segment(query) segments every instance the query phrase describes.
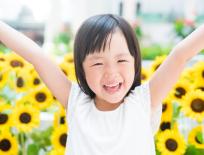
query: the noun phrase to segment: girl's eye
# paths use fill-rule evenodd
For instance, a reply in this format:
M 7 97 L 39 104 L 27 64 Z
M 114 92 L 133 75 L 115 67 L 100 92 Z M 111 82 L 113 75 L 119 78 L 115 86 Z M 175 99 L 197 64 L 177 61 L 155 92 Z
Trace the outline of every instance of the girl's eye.
M 104 64 L 101 63 L 96 63 L 91 66 L 99 66 Z
M 119 63 L 124 62 L 129 62 L 126 60 L 118 60 Z

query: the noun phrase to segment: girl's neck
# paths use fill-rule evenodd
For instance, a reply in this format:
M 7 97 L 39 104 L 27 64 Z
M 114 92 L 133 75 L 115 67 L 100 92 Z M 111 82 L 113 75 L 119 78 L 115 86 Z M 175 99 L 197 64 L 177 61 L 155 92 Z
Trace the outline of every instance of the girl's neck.
M 118 108 L 123 101 L 122 101 L 118 103 L 110 103 L 104 100 L 100 99 L 96 97 L 94 100 L 95 105 L 98 110 L 103 111 L 112 111 Z

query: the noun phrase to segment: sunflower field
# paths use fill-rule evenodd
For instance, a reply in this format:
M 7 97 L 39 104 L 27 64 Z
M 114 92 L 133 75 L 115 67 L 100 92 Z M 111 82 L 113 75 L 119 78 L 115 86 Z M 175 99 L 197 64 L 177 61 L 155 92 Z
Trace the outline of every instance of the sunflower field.
M 66 113 L 64 109 L 61 105 L 51 93 L 39 77 L 33 66 L 11 51 L 5 54 L 0 54 L 0 139 L 0 154 L 5 155 L 57 155 L 63 155 L 65 150 L 68 126 L 66 120 Z M 155 140 L 157 155 L 204 155 L 204 62 L 198 62 L 190 67 L 186 67 L 177 83 L 168 95 L 163 101 L 162 116 L 160 127 L 158 132 L 155 137 Z M 68 79 L 76 81 L 74 69 L 73 58 L 72 53 L 67 53 L 59 64 L 59 66 L 66 75 Z M 160 56 L 153 60 L 148 68 L 142 67 L 142 82 L 147 81 L 161 64 L 165 60 L 166 56 Z M 52 123 L 47 125 L 42 122 L 43 118 L 45 113 L 47 113 L 53 116 Z
M 57 155 L 64 155 L 65 148 L 66 144 L 67 134 L 67 129 L 68 131 L 65 115 L 66 114 L 64 109 L 61 105 L 51 93 L 42 81 L 35 70 L 34 67 L 19 56 L 12 52 L 7 52 L 6 54 L 1 53 L 0 56 L 0 126 L 0 155 Z M 67 54 L 59 65 L 63 71 L 67 76 L 71 80 L 75 80 L 73 61 L 73 57 L 72 54 Z M 41 121 L 45 117 L 45 114 L 53 115 L 51 123 L 46 125 L 46 123 Z
M 163 101 L 162 108 L 162 115 L 160 127 L 155 137 L 156 148 L 157 150 L 157 155 L 204 155 L 204 61 L 199 61 L 190 66 L 185 68 L 176 84 Z M 158 57 L 154 60 L 149 68 L 142 68 L 142 76 L 143 82 L 149 79 L 151 76 L 162 63 L 165 59 L 166 55 Z

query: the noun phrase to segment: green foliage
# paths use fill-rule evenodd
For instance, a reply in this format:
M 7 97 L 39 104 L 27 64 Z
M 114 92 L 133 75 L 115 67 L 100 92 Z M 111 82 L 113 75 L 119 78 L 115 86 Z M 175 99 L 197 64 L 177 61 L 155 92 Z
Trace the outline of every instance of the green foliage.
M 134 30 L 135 30 L 135 34 L 138 39 L 142 38 L 143 34 L 141 27 L 137 26 Z
M 155 59 L 156 56 L 165 55 L 169 55 L 167 54 L 171 51 L 171 47 L 165 46 L 167 47 L 161 47 L 161 46 L 157 44 L 154 44 L 148 47 L 142 47 L 141 50 L 142 59 L 152 60 Z
M 197 140 L 202 144 L 204 144 L 204 137 L 202 132 L 199 132 L 197 135 Z
M 185 23 L 186 22 L 182 20 L 178 20 L 176 21 L 175 21 L 174 25 L 174 29 L 177 35 L 178 36 L 182 38 L 182 39 L 189 35 L 189 34 L 195 30 L 195 28 L 193 24 L 189 24 Z
M 34 132 L 30 135 L 32 139 L 39 148 L 47 149 L 45 148 L 48 147 L 51 145 L 50 135 L 52 134 L 53 128 L 52 126 L 44 130 L 40 131 L 39 130 L 35 132 Z
M 177 104 L 179 103 L 173 102 L 173 111 L 172 120 L 171 123 L 173 128 L 175 122 L 176 122 L 180 115 L 181 107 L 180 105 Z
M 198 149 L 194 147 L 196 146 L 190 145 L 189 145 L 184 155 L 204 155 L 204 149 Z
M 39 150 L 40 150 L 39 146 L 36 144 L 29 144 L 27 150 L 27 155 L 35 155 L 39 154 Z
M 11 50 L 6 47 L 2 44 L 0 42 L 0 53 L 9 53 Z
M 54 39 L 54 43 L 57 44 L 63 43 L 64 44 L 69 44 L 70 40 L 71 40 L 71 36 L 67 33 L 66 32 L 62 32 L 58 34 Z

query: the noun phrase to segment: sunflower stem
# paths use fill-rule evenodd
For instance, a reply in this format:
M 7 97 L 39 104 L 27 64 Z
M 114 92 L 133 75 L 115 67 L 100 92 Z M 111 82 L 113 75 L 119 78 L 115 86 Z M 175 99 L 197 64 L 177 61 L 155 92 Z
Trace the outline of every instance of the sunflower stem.
M 22 155 L 26 155 L 26 150 L 25 137 L 26 136 L 24 132 L 21 132 L 20 135 L 22 148 Z

